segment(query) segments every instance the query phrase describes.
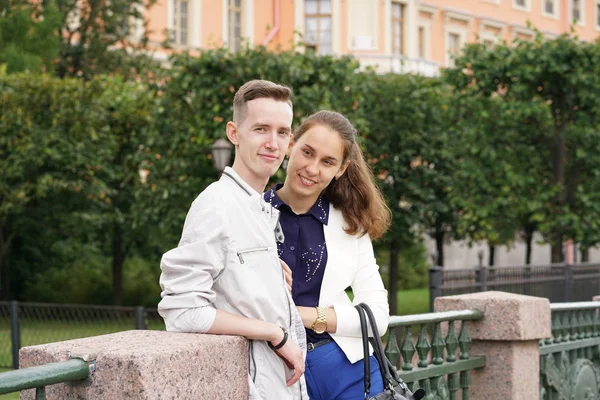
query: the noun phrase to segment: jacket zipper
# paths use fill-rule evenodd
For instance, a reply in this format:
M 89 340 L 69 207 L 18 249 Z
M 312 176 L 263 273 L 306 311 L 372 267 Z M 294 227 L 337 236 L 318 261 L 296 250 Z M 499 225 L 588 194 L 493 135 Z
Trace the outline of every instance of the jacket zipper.
M 245 262 L 243 256 L 245 254 L 256 252 L 264 251 L 268 251 L 269 249 L 269 247 L 256 247 L 258 248 L 254 248 L 238 251 L 237 254 L 240 261 L 240 264 L 244 264 Z

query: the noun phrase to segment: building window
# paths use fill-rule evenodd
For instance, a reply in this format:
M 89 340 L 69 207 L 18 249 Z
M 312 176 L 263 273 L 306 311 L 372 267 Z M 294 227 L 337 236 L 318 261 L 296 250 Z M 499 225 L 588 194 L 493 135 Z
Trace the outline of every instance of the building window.
M 582 4 L 582 0 L 571 0 L 571 13 L 572 21 L 574 21 L 580 24 L 583 24 L 583 15 Z
M 600 28 L 600 2 L 597 1 L 596 4 L 596 25 L 599 30 Z
M 448 67 L 454 67 L 454 60 L 459 54 L 460 50 L 462 46 L 462 38 L 460 33 L 454 32 L 448 32 L 447 37 L 447 56 L 446 58 Z
M 241 32 L 242 10 L 241 0 L 228 0 L 228 40 L 229 50 L 234 52 L 239 50 L 241 45 Z
M 529 8 L 529 4 L 530 0 L 513 0 L 513 4 L 514 8 L 528 10 Z
M 556 17 L 558 13 L 558 7 L 556 3 L 556 0 L 543 0 L 542 4 L 543 6 L 542 14 L 546 16 Z
M 184 46 L 188 44 L 188 0 L 174 0 L 173 15 L 173 29 L 171 39 L 175 44 Z
M 426 51 L 427 42 L 426 44 L 426 34 L 425 27 L 423 26 L 419 26 L 418 31 L 418 57 L 424 60 L 427 56 Z
M 404 4 L 393 2 L 391 5 L 391 15 L 392 19 L 391 23 L 392 41 L 392 54 L 396 55 L 400 55 L 404 54 L 404 22 L 405 8 Z
M 307 47 L 311 47 L 319 54 L 332 54 L 332 4 L 331 0 L 305 0 L 305 42 Z
M 455 56 L 457 55 L 460 48 L 460 35 L 456 33 L 449 33 L 448 39 L 448 50 L 451 55 Z

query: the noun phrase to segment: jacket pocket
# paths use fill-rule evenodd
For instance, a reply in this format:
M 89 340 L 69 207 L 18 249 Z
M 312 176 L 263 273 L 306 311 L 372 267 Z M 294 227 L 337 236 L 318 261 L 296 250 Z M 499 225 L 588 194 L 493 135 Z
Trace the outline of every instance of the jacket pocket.
M 237 253 L 238 258 L 240 262 L 240 264 L 245 264 L 248 258 L 251 257 L 265 255 L 271 250 L 271 248 L 267 246 L 262 246 L 264 247 L 256 247 L 240 250 Z

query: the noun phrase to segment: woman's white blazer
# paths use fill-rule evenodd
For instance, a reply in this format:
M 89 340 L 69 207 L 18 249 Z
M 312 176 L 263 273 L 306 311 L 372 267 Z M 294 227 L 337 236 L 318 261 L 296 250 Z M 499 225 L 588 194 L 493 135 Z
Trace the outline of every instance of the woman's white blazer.
M 337 317 L 337 331 L 331 336 L 343 351 L 351 363 L 361 360 L 363 355 L 359 315 L 353 305 L 363 302 L 368 304 L 372 309 L 380 335 L 386 332 L 389 320 L 389 307 L 387 299 L 387 291 L 384 287 L 375 258 L 372 243 L 369 236 L 348 235 L 344 230 L 345 223 L 341 212 L 330 205 L 330 210 L 328 224 L 324 226 L 324 234 L 327 247 L 328 256 L 320 293 L 319 307 L 333 307 Z M 354 295 L 353 301 L 350 300 L 345 291 L 348 286 L 352 288 Z

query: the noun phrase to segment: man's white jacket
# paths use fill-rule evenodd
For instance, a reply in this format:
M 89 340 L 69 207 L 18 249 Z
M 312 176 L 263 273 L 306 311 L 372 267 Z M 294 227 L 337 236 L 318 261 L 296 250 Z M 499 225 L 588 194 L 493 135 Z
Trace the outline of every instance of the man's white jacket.
M 296 340 L 302 349 L 306 349 L 305 332 L 300 318 L 285 285 L 283 272 L 277 253 L 275 234 L 279 212 L 263 200 L 261 195 L 244 182 L 231 168 L 226 168 L 220 180 L 212 184 L 197 197 L 188 213 L 179 245 L 163 255 L 161 262 L 161 300 L 158 307 L 159 312 L 164 319 L 168 330 L 179 331 L 198 331 L 188 323 L 181 323 L 180 319 L 187 310 L 209 306 L 242 316 L 275 323 L 288 329 L 292 340 Z M 293 374 L 283 360 L 263 341 L 250 341 L 249 352 L 249 369 L 250 399 L 273 400 L 287 399 L 300 400 L 308 399 L 304 378 L 288 389 L 286 382 Z

